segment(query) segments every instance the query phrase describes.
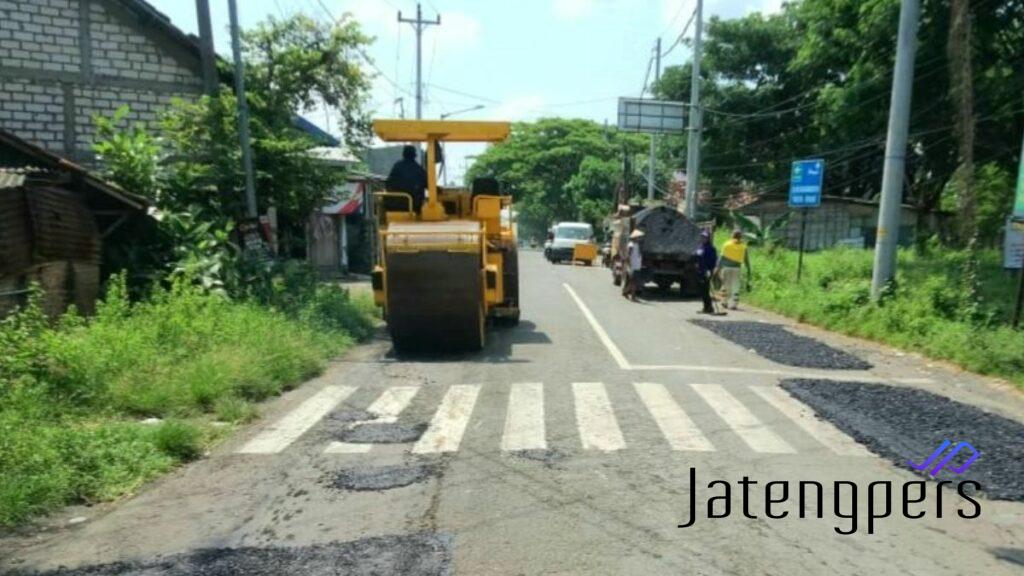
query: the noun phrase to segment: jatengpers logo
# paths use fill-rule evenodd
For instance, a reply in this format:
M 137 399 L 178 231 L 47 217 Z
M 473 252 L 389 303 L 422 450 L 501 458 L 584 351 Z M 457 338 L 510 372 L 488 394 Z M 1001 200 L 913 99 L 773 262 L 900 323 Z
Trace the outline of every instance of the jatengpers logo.
M 934 477 L 964 448 L 969 448 L 972 453 L 968 459 L 958 466 L 948 469 L 953 473 L 958 475 L 964 473 L 974 462 L 980 456 L 980 452 L 973 447 L 969 442 L 961 441 L 956 445 L 952 451 L 927 473 Z M 946 439 L 922 464 L 916 464 L 911 460 L 906 461 L 914 470 L 919 471 L 925 470 L 928 466 L 938 458 L 952 442 Z
M 955 483 L 949 480 L 919 480 L 904 482 L 901 487 L 888 480 L 868 482 L 865 509 L 858 508 L 858 484 L 851 481 L 837 480 L 830 483 L 807 480 L 797 481 L 770 481 L 763 485 L 764 516 L 771 519 L 780 519 L 790 515 L 787 504 L 795 499 L 797 517 L 824 518 L 824 501 L 830 499 L 833 503 L 832 513 L 836 519 L 835 531 L 843 536 L 858 532 L 858 517 L 867 516 L 867 534 L 873 534 L 876 522 L 900 511 L 906 519 L 920 519 L 928 514 L 929 486 L 934 486 L 934 518 L 943 518 L 943 485 L 954 485 L 963 505 L 956 508 L 957 516 L 964 519 L 978 518 L 981 514 L 981 504 L 972 497 L 983 488 L 978 481 L 962 480 Z M 967 442 L 960 442 L 934 465 L 952 443 L 946 439 L 921 465 L 907 460 L 912 469 L 919 472 L 931 468 L 927 474 L 934 478 L 944 468 L 957 475 L 967 471 L 980 456 L 980 452 Z M 711 494 L 706 499 L 706 519 L 721 519 L 730 517 L 733 485 L 727 480 L 713 480 L 705 486 Z M 758 520 L 758 515 L 751 511 L 751 488 L 758 486 L 758 482 L 745 476 L 737 482 L 741 495 L 743 517 Z M 696 523 L 698 512 L 698 486 L 695 468 L 690 468 L 690 504 L 689 519 L 678 528 L 688 528 Z M 971 453 L 962 463 L 946 468 L 963 449 L 970 449 Z

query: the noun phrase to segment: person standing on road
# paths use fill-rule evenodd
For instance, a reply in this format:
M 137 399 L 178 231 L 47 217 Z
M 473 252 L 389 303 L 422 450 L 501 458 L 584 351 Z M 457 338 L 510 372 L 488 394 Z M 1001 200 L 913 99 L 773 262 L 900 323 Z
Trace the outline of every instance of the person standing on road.
M 703 305 L 701 313 L 708 314 L 712 314 L 715 312 L 711 294 L 711 279 L 713 278 L 718 262 L 717 252 L 713 244 L 710 231 L 705 230 L 701 232 L 701 244 L 695 252 L 698 261 L 700 289 Z
M 718 264 L 722 279 L 729 294 L 728 306 L 733 310 L 738 309 L 742 271 L 744 265 L 749 273 L 750 269 L 749 257 L 747 251 L 747 245 L 743 240 L 743 236 L 741 230 L 735 230 L 730 239 L 723 245 Z
M 627 276 L 623 288 L 623 296 L 633 301 L 637 301 L 637 295 L 642 284 L 641 278 L 642 272 L 642 241 L 644 234 L 641 230 L 637 229 L 630 234 L 630 239 L 627 248 Z

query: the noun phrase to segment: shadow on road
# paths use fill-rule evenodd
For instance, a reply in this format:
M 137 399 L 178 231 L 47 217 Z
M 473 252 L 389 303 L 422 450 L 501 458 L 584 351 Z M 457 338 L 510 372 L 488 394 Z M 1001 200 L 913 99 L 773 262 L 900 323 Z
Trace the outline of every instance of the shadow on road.
M 537 330 L 537 325 L 529 320 L 522 320 L 517 326 L 510 326 L 497 323 L 488 327 L 486 344 L 483 350 L 476 352 L 464 352 L 439 349 L 422 350 L 411 353 L 398 353 L 393 347 L 384 355 L 387 361 L 429 363 L 529 363 L 525 358 L 512 358 L 514 345 L 550 344 L 551 340 L 546 333 Z M 385 328 L 376 336 L 385 340 L 389 339 Z

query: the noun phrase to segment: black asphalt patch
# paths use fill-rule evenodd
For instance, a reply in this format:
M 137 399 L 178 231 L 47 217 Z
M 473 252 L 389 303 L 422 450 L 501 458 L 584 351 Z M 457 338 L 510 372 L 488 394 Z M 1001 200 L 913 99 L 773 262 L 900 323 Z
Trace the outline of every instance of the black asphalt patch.
M 871 364 L 847 352 L 834 348 L 814 339 L 794 334 L 779 325 L 758 322 L 740 321 L 715 321 L 699 319 L 690 319 L 693 324 L 711 331 L 720 336 L 777 363 L 796 367 L 828 369 L 865 370 L 872 369 Z
M 11 575 L 38 576 L 271 576 L 290 575 L 317 576 L 380 576 L 400 574 L 404 576 L 437 576 L 450 574 L 452 541 L 449 536 L 431 533 L 404 536 L 389 536 L 368 538 L 350 542 L 302 547 L 244 548 L 201 549 L 191 553 L 164 557 L 148 562 L 117 563 L 74 569 L 63 569 L 47 572 L 16 572 Z
M 873 452 L 892 461 L 901 468 L 911 470 L 908 460 L 921 464 L 947 439 L 954 444 L 967 441 L 981 454 L 966 472 L 957 476 L 949 470 L 963 462 L 971 453 L 966 448 L 937 475 L 936 480 L 975 480 L 982 486 L 982 493 L 990 499 L 1024 501 L 1024 424 L 919 389 L 895 387 L 876 383 L 856 383 L 806 379 L 795 379 L 782 381 L 782 387 L 795 397 L 814 409 L 818 414 L 866 446 Z M 918 474 L 926 476 L 934 464 Z
M 421 437 L 427 427 L 426 423 L 411 424 L 389 423 L 375 423 L 371 422 L 356 425 L 341 431 L 337 436 L 341 441 L 349 443 L 378 443 L 382 444 L 401 443 L 408 443 L 416 441 Z
M 415 483 L 421 482 L 438 473 L 437 466 L 429 464 L 413 464 L 409 465 L 375 466 L 352 466 L 332 475 L 328 481 L 329 485 L 335 488 L 356 491 L 379 491 L 408 486 Z
M 371 412 L 360 410 L 349 409 L 347 410 L 334 411 L 327 416 L 326 420 L 333 423 L 350 424 L 356 422 L 361 422 L 374 420 L 377 416 Z

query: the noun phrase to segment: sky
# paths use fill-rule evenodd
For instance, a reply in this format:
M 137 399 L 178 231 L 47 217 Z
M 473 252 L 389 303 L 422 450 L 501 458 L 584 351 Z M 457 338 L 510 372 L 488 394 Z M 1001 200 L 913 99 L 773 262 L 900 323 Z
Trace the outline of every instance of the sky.
M 423 19 L 441 18 L 441 25 L 427 27 L 422 38 L 423 117 L 428 119 L 451 113 L 451 119 L 519 121 L 551 116 L 585 118 L 614 125 L 618 96 L 639 97 L 656 38 L 661 38 L 665 49 L 677 39 L 694 10 L 697 0 L 423 0 Z M 367 51 L 379 70 L 369 101 L 373 117 L 398 118 L 403 109 L 407 118 L 415 118 L 416 36 L 411 25 L 397 22 L 398 11 L 406 18 L 415 16 L 416 4 L 413 0 L 238 0 L 240 25 L 246 29 L 271 16 L 279 19 L 300 12 L 322 20 L 350 13 L 375 40 Z M 736 17 L 752 12 L 777 12 L 783 0 L 705 0 L 704 16 Z M 195 4 L 192 0 L 148 0 L 182 29 L 193 34 L 197 31 Z M 231 56 L 226 0 L 211 0 L 215 45 L 220 55 Z M 482 145 L 453 145 L 448 151 L 450 177 L 457 182 L 472 156 L 482 151 Z M 327 110 L 310 110 L 305 117 L 336 135 L 336 118 Z M 692 57 L 688 48 L 679 45 L 662 60 L 663 67 L 684 63 Z

